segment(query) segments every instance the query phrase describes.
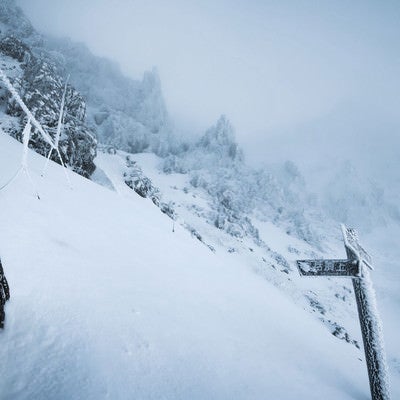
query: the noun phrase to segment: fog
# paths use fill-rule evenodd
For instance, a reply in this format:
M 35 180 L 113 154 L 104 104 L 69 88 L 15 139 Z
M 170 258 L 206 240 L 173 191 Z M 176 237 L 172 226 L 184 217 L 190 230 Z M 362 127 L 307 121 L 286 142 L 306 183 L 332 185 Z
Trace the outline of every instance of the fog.
M 205 0 L 201 1 L 79 0 L 17 0 L 20 5 L 39 31 L 84 42 L 95 54 L 108 57 L 119 63 L 124 73 L 133 78 L 140 78 L 144 70 L 158 67 L 169 112 L 177 127 L 191 133 L 197 133 L 214 123 L 220 114 L 225 113 L 235 126 L 238 139 L 245 149 L 250 162 L 261 162 L 279 157 L 297 157 L 310 149 L 324 153 L 347 152 L 349 157 L 358 149 L 364 162 L 372 158 L 382 161 L 387 153 L 396 158 L 400 139 L 399 105 L 400 95 L 400 3 L 396 1 L 249 1 Z

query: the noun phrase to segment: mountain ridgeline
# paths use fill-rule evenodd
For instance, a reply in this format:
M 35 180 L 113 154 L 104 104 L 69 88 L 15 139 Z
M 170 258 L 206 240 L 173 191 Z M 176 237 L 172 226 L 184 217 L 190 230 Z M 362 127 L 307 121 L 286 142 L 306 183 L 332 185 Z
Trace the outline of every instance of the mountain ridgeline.
M 37 32 L 14 0 L 0 0 L 0 66 L 9 77 L 25 102 L 49 134 L 54 137 L 57 124 L 64 85 L 68 78 L 64 124 L 60 144 L 60 151 L 66 164 L 83 176 L 90 177 L 96 168 L 94 162 L 98 144 L 132 154 L 146 152 L 153 153 L 162 158 L 160 169 L 165 173 L 188 173 L 192 187 L 203 187 L 213 198 L 215 214 L 208 217 L 216 227 L 242 235 L 239 220 L 250 218 L 252 213 L 262 214 L 264 218 L 284 226 L 287 231 L 310 243 L 318 245 L 321 237 L 318 227 L 310 229 L 309 220 L 315 226 L 319 224 L 321 211 L 337 222 L 358 223 L 357 215 L 363 215 L 362 227 L 367 229 L 376 224 L 385 224 L 389 218 L 400 222 L 400 210 L 393 200 L 386 198 L 383 189 L 371 179 L 357 176 L 357 171 L 350 162 L 335 167 L 340 176 L 327 177 L 328 186 L 317 196 L 310 186 L 310 179 L 306 182 L 297 166 L 291 161 L 256 170 L 247 166 L 242 151 L 236 142 L 233 128 L 224 116 L 200 138 L 187 142 L 175 135 L 173 125 L 169 118 L 156 68 L 144 73 L 142 81 L 126 78 L 115 63 L 93 55 L 86 46 L 67 39 L 48 37 Z M 25 116 L 0 81 L 0 109 L 9 117 L 1 123 L 1 129 L 21 141 L 21 133 L 26 122 Z M 34 132 L 29 146 L 46 156 L 50 147 Z M 344 187 L 351 185 L 352 190 L 331 190 L 330 178 L 337 185 L 341 180 Z M 357 210 L 352 207 L 354 196 L 362 200 Z M 56 154 L 52 158 L 57 162 Z
M 65 83 L 69 77 L 66 98 L 63 132 L 60 142 L 60 151 L 66 164 L 83 176 L 90 177 L 95 168 L 93 161 L 96 155 L 97 141 L 132 153 L 150 151 L 160 155 L 166 155 L 168 151 L 167 141 L 170 131 L 167 113 L 161 90 L 161 84 L 156 70 L 145 73 L 142 81 L 136 81 L 125 78 L 112 62 L 92 55 L 84 45 L 73 43 L 66 39 L 53 39 L 37 33 L 23 13 L 13 0 L 1 0 L 0 5 L 0 53 L 1 67 L 8 76 L 28 107 L 49 134 L 54 137 L 60 110 L 61 99 Z M 2 124 L 2 129 L 19 140 L 26 121 L 25 115 L 1 83 L 0 88 L 1 93 L 0 106 L 12 120 Z M 34 134 L 29 145 L 42 155 L 47 155 L 49 147 L 38 135 Z
M 296 206 L 296 196 L 290 187 L 301 179 L 295 165 L 286 164 L 277 176 L 263 170 L 255 171 L 246 166 L 242 151 L 236 142 L 233 128 L 224 115 L 199 139 L 189 144 L 175 137 L 162 94 L 160 80 L 155 69 L 145 73 L 141 82 L 123 77 L 117 65 L 105 59 L 94 56 L 84 45 L 71 42 L 67 39 L 56 39 L 39 34 L 12 0 L 1 1 L 0 26 L 0 45 L 1 67 L 10 78 L 24 101 L 45 129 L 54 137 L 58 120 L 63 88 L 69 75 L 67 89 L 63 130 L 59 145 L 61 154 L 66 164 L 83 176 L 90 177 L 96 168 L 94 162 L 98 144 L 131 153 L 152 152 L 164 159 L 160 168 L 166 173 L 190 173 L 192 187 L 202 187 L 213 197 L 214 213 L 206 217 L 215 227 L 225 230 L 235 236 L 256 235 L 256 229 L 252 227 L 249 215 L 257 208 L 261 208 L 265 214 L 277 221 L 289 218 L 296 221 L 290 229 L 301 238 L 311 242 L 316 240 L 302 215 L 303 209 Z M 10 118 L 2 123 L 2 129 L 19 140 L 26 121 L 26 116 L 0 82 L 0 106 Z M 48 155 L 49 146 L 38 134 L 33 133 L 30 143 L 31 148 L 43 155 Z M 57 163 L 56 153 L 53 157 Z

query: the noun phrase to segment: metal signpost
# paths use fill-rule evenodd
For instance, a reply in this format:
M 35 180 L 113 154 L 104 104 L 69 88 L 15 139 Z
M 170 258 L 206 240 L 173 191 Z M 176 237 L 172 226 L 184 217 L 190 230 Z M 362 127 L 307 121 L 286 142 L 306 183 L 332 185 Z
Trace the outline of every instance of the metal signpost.
M 342 225 L 342 231 L 348 260 L 298 260 L 297 263 L 299 271 L 302 276 L 332 276 L 351 277 L 356 299 L 368 371 L 370 386 L 372 400 L 390 400 L 387 368 L 383 340 L 382 330 L 377 310 L 374 290 L 369 275 L 369 269 L 373 270 L 371 258 L 365 250 L 359 243 L 355 230 Z

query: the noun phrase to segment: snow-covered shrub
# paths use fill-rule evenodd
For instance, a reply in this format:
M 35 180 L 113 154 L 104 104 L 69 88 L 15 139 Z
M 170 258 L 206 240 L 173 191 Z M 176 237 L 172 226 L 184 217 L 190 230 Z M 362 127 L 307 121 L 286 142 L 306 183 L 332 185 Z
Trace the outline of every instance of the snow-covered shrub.
M 175 220 L 177 217 L 174 207 L 174 203 L 172 202 L 164 203 L 166 202 L 160 202 L 159 207 L 161 211 L 162 212 L 167 215 L 172 219 Z
M 13 36 L 6 36 L 0 40 L 0 52 L 5 55 L 15 59 L 20 62 L 29 63 L 32 57 L 32 53 L 29 48 L 29 47 Z
M 162 164 L 162 169 L 164 173 L 168 174 L 175 173 L 179 173 L 184 174 L 188 172 L 181 161 L 181 160 L 178 156 L 174 155 L 169 155 L 169 156 L 165 158 Z
M 124 174 L 125 183 L 139 195 L 144 198 L 150 198 L 155 205 L 160 206 L 160 193 L 157 187 L 155 187 L 149 178 L 144 175 L 142 170 L 135 161 L 131 160 L 131 159 L 128 155 L 126 159 L 127 165 L 127 170 Z

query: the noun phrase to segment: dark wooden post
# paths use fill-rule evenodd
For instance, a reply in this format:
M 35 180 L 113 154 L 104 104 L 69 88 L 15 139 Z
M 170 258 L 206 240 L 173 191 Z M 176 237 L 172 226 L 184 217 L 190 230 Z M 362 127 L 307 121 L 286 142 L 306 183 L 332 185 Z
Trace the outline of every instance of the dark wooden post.
M 299 271 L 302 276 L 344 276 L 351 277 L 357 304 L 367 366 L 372 400 L 390 400 L 387 366 L 383 341 L 383 335 L 379 316 L 376 304 L 375 294 L 369 274 L 369 269 L 372 269 L 371 258 L 359 243 L 355 230 L 347 228 L 342 224 L 342 231 L 348 260 L 298 260 L 297 262 Z
M 9 288 L 8 283 L 5 276 L 1 261 L 1 258 L 0 261 L 0 328 L 4 328 L 5 313 L 4 308 L 5 302 L 9 300 L 10 296 Z

